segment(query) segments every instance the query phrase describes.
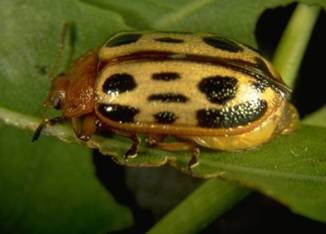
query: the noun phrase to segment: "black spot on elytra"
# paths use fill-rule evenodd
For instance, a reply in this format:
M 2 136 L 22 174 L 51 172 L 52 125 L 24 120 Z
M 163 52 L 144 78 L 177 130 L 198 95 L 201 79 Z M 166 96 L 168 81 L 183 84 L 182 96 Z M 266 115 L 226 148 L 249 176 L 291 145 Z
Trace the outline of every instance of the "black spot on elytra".
M 172 72 L 162 72 L 160 73 L 156 73 L 152 74 L 152 79 L 154 80 L 167 81 L 176 80 L 181 78 L 179 74 L 180 73 Z
M 138 41 L 142 36 L 142 34 L 138 33 L 125 33 L 118 36 L 114 37 L 113 38 L 108 40 L 105 45 L 107 47 L 115 47 L 128 44 L 134 43 Z
M 125 73 L 116 73 L 107 78 L 104 83 L 102 87 L 103 92 L 104 92 L 109 95 L 114 94 L 121 93 L 132 90 L 137 86 L 135 81 L 133 77 L 129 74 Z
M 161 93 L 159 94 L 153 94 L 148 97 L 148 101 L 160 101 L 166 103 L 172 103 L 170 102 L 179 103 L 184 103 L 188 101 L 189 99 L 185 96 L 181 94 L 173 93 Z
M 267 110 L 267 103 L 263 100 L 258 99 L 256 100 L 248 101 L 238 105 L 232 107 L 219 109 L 214 108 L 206 109 L 201 109 L 197 111 L 197 119 L 199 127 L 208 128 L 226 128 L 235 127 L 248 124 L 249 123 L 260 118 Z
M 159 38 L 155 38 L 154 40 L 159 42 L 170 43 L 181 43 L 185 42 L 181 39 L 174 38 L 168 37 L 163 37 Z
M 97 108 L 98 111 L 105 117 L 113 121 L 124 123 L 129 123 L 134 122 L 134 116 L 139 113 L 139 109 L 130 106 L 115 104 L 99 104 Z
M 174 123 L 177 118 L 175 114 L 172 112 L 166 111 L 162 111 L 164 112 L 159 112 L 153 115 L 154 118 L 156 123 L 163 124 L 170 124 Z
M 243 48 L 238 44 L 232 41 L 221 37 L 215 36 L 206 36 L 208 37 L 203 37 L 203 41 L 207 44 L 215 48 L 230 52 L 238 52 L 243 51 Z
M 200 83 L 198 85 L 199 90 L 206 95 L 206 96 L 210 102 L 218 104 L 223 104 L 232 99 L 236 96 L 237 88 L 237 79 L 232 77 L 224 76 L 220 76 L 216 75 L 218 76 L 207 77 L 202 79 Z
M 260 80 L 256 82 L 253 82 L 253 86 L 256 90 L 260 92 L 264 92 L 266 88 L 270 86 L 269 82 L 265 80 Z

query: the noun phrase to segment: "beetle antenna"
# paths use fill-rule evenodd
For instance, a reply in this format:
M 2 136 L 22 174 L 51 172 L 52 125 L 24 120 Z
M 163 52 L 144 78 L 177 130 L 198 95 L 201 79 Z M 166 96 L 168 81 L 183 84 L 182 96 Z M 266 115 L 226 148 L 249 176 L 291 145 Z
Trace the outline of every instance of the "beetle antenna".
M 48 74 L 48 78 L 52 81 L 56 76 L 57 71 L 60 66 L 60 63 L 62 59 L 65 46 L 65 42 L 68 35 L 70 39 L 69 42 L 71 50 L 69 54 L 68 62 L 70 62 L 74 51 L 73 40 L 74 42 L 74 36 L 75 34 L 71 23 L 69 22 L 65 22 L 63 26 L 63 27 L 60 39 L 58 51 L 55 57 L 55 59 L 53 65 L 52 65 Z M 48 99 L 43 103 L 42 108 L 42 120 L 34 132 L 32 140 L 32 142 L 36 141 L 39 137 L 43 129 L 48 125 L 52 125 L 63 120 L 65 118 L 61 117 L 58 117 L 50 119 L 47 118 L 47 111 L 50 104 Z
M 57 70 L 59 69 L 60 63 L 62 59 L 65 46 L 65 42 L 68 35 L 69 39 L 70 37 L 69 44 L 72 51 L 69 54 L 68 62 L 70 62 L 74 51 L 74 49 L 72 45 L 75 37 L 74 36 L 75 34 L 74 29 L 72 23 L 68 22 L 65 22 L 62 30 L 60 39 L 58 51 L 55 57 L 54 63 L 53 64 L 49 72 L 48 76 L 50 80 L 54 80 L 53 79 L 56 75 Z

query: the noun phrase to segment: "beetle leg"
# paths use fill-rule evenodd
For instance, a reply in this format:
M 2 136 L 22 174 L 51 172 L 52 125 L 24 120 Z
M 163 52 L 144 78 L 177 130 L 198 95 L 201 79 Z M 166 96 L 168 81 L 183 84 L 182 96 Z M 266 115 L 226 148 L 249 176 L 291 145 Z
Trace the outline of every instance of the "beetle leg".
M 136 134 L 132 134 L 128 136 L 126 137 L 128 137 L 132 140 L 132 144 L 128 150 L 125 154 L 125 158 L 126 160 L 130 158 L 136 157 L 137 155 L 140 142 L 140 140 Z
M 124 156 L 124 159 L 127 160 L 130 158 L 133 158 L 137 156 L 138 151 L 140 142 L 141 142 L 139 137 L 134 133 L 131 133 L 115 129 L 111 129 L 109 130 L 116 134 L 129 138 L 132 142 L 132 144 L 126 152 Z
M 55 125 L 55 124 L 64 122 L 66 120 L 64 116 L 58 116 L 60 117 L 55 117 L 51 119 L 46 119 L 48 118 L 43 119 L 41 123 L 39 125 L 34 132 L 32 139 L 32 142 L 36 141 L 39 137 L 43 129 L 48 125 Z
M 147 136 L 145 140 L 150 146 L 159 148 L 166 151 L 184 151 L 189 150 L 191 153 L 191 158 L 188 163 L 188 167 L 190 171 L 199 164 L 199 155 L 200 151 L 198 146 L 195 144 L 191 142 L 182 141 L 178 142 L 162 142 L 166 136 L 162 136 L 150 135 L 152 136 Z
M 82 121 L 81 122 L 81 117 L 77 117 L 75 118 L 71 118 L 72 127 L 74 132 L 75 132 L 75 134 L 79 139 L 82 131 L 81 123 Z
M 93 114 L 89 114 L 84 117 L 82 121 L 82 133 L 80 137 L 80 139 L 84 140 L 85 141 L 89 140 L 92 135 L 95 134 L 97 127 L 96 122 L 97 120 L 95 115 Z
M 96 132 L 96 118 L 94 114 L 91 114 L 76 118 L 72 118 L 72 126 L 75 133 L 78 138 L 84 141 L 88 141 L 92 135 Z
M 191 150 L 191 158 L 188 163 L 188 168 L 190 171 L 199 164 L 199 158 L 200 150 L 198 146 L 194 145 L 193 146 L 190 150 Z
M 299 116 L 298 112 L 294 106 L 290 103 L 288 103 L 285 109 L 285 113 L 280 121 L 279 125 L 278 123 L 278 127 L 277 131 L 281 132 L 281 134 L 288 134 L 292 132 L 298 128 L 299 122 Z M 280 129 L 282 130 L 279 130 Z

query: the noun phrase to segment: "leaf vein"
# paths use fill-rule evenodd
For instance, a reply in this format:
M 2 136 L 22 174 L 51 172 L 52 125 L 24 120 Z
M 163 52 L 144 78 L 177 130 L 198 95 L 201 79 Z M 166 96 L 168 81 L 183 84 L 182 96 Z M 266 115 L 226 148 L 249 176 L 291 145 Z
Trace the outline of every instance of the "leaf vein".
M 163 17 L 155 23 L 154 22 L 153 28 L 155 29 L 164 28 L 173 24 L 185 18 L 201 8 L 202 8 L 210 3 L 214 1 L 215 0 L 204 0 L 200 1 L 196 0 L 193 0 L 188 4 L 181 8 L 177 11 L 170 14 L 168 14 L 164 17 Z
M 218 167 L 219 167 L 227 173 L 228 173 L 228 171 L 232 173 L 238 173 L 240 172 L 248 174 L 254 174 L 266 177 L 277 177 L 283 179 L 296 180 L 323 184 L 326 183 L 326 176 L 312 175 L 307 175 L 288 172 L 273 171 L 271 170 L 262 169 L 250 167 L 239 166 L 235 165 L 221 164 L 219 162 Z

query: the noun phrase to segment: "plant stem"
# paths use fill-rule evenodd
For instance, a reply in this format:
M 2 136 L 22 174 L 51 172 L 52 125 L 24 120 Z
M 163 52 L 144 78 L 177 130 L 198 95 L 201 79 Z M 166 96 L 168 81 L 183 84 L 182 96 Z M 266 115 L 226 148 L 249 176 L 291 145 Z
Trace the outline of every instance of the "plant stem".
M 275 53 L 273 60 L 273 63 L 278 71 L 280 72 L 285 82 L 289 87 L 293 88 L 296 76 L 302 60 L 309 41 L 315 24 L 319 14 L 320 8 L 316 6 L 311 6 L 303 4 L 299 4 L 296 8 L 284 31 Z
M 164 218 L 151 229 L 148 233 L 154 234 L 163 233 L 195 233 L 201 230 L 211 223 L 216 217 L 221 215 L 232 208 L 236 204 L 244 198 L 251 192 L 247 189 L 234 184 L 228 183 L 218 179 L 210 179 L 202 185 Z

